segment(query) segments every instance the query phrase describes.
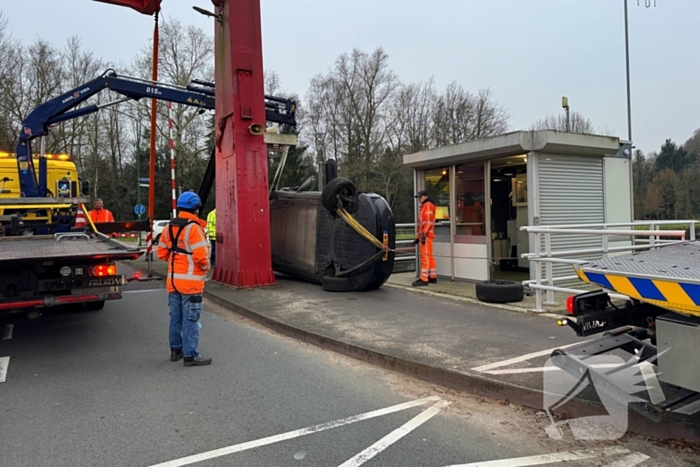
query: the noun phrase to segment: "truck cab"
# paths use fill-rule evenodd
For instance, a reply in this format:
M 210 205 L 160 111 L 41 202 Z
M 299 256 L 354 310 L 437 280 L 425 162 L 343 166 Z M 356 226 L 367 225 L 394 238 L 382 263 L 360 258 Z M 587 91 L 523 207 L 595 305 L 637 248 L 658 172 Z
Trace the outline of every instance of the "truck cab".
M 46 163 L 48 197 L 25 197 L 18 177 L 16 154 L 0 152 L 0 236 L 7 235 L 46 234 L 56 231 L 67 231 L 74 220 L 76 199 L 85 204 L 88 200 L 89 183 L 79 178 L 76 166 L 69 154 L 47 154 L 43 156 Z M 35 165 L 39 165 L 40 156 L 32 155 Z

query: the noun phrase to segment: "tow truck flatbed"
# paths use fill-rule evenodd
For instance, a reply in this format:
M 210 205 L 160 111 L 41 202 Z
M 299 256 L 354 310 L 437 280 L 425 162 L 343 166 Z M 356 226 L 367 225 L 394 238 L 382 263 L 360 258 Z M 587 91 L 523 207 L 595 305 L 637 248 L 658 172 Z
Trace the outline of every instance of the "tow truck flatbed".
M 576 273 L 582 281 L 593 284 L 643 302 L 658 306 L 687 316 L 700 316 L 700 242 L 694 241 L 667 246 L 654 250 L 593 261 L 575 266 Z
M 94 259 L 107 259 L 111 261 L 128 260 L 134 260 L 141 256 L 140 250 L 131 248 L 102 234 L 91 236 L 84 234 L 68 233 L 62 234 L 58 233 L 53 236 L 5 237 L 0 237 L 0 262 L 13 261 L 30 261 L 35 259 L 48 260 L 58 260 L 79 261 L 87 258 Z

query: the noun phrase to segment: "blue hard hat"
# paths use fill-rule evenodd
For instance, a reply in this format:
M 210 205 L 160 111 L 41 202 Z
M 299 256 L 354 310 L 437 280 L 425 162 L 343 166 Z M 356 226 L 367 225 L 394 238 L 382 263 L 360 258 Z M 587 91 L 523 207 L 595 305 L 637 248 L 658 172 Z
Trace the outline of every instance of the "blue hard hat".
M 193 192 L 189 191 L 181 194 L 177 201 L 177 207 L 191 210 L 202 206 L 201 200 L 197 194 Z

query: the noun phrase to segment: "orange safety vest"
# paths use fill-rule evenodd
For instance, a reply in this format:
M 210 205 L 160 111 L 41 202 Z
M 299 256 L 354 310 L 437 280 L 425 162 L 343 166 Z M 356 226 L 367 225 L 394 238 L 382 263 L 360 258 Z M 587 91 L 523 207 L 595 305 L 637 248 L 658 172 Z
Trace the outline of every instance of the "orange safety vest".
M 417 227 L 417 239 L 424 235 L 428 238 L 434 238 L 435 236 L 434 229 L 435 231 L 436 213 L 436 206 L 429 198 L 421 205 Z
M 462 207 L 462 214 L 463 218 L 462 222 L 467 223 L 479 223 L 483 224 L 484 218 L 484 210 L 481 204 L 476 200 L 473 205 Z M 477 226 L 473 225 L 471 228 L 471 235 L 483 235 L 483 230 L 482 225 Z
M 206 222 L 193 214 L 185 212 L 180 212 L 177 218 L 172 221 L 167 227 L 163 229 L 157 251 L 158 258 L 168 262 L 168 272 L 166 282 L 168 292 L 177 292 L 187 295 L 203 294 L 206 274 L 210 267 L 210 245 L 204 230 Z M 177 239 L 177 244 L 173 245 L 173 239 Z
M 89 211 L 89 216 L 93 223 L 109 222 L 114 222 L 114 218 L 111 212 L 105 209 L 98 210 L 93 210 Z

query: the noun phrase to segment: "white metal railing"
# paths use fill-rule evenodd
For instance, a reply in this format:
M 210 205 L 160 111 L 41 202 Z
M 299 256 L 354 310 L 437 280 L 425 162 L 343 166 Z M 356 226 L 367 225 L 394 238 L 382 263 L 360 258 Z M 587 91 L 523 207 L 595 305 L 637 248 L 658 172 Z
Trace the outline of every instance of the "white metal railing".
M 522 254 L 521 257 L 527 259 L 536 266 L 534 279 L 523 281 L 523 285 L 535 291 L 536 297 L 535 312 L 544 312 L 543 305 L 555 305 L 554 292 L 573 294 L 582 293 L 579 289 L 558 286 L 554 283 L 567 282 L 579 279 L 576 275 L 554 276 L 553 264 L 564 264 L 571 265 L 587 263 L 591 259 L 576 259 L 576 257 L 598 255 L 602 258 L 607 258 L 612 253 L 633 252 L 652 249 L 686 241 L 686 231 L 688 231 L 688 240 L 695 241 L 695 220 L 683 220 L 681 221 L 636 221 L 629 223 L 559 225 L 545 226 L 524 226 L 520 230 L 529 232 L 530 244 L 534 246 L 534 252 Z M 552 245 L 552 235 L 562 236 L 571 235 L 601 237 L 601 248 L 595 248 L 567 250 L 553 250 Z M 611 237 L 624 238 L 631 245 L 617 246 L 609 246 Z M 687 225 L 687 230 L 659 230 L 661 225 Z M 615 299 L 629 300 L 629 297 L 620 294 L 610 293 L 611 297 Z M 646 227 L 646 230 L 637 230 L 633 227 Z M 667 240 L 676 236 L 681 240 Z M 543 293 L 546 293 L 546 301 L 543 301 Z M 541 272 L 544 264 L 545 275 Z M 622 229 L 625 227 L 632 227 L 632 229 Z
M 395 255 L 394 261 L 416 261 L 416 254 L 412 255 L 406 256 L 401 256 Z M 396 224 L 397 234 L 399 229 L 406 229 L 410 228 L 415 232 L 415 223 L 405 223 L 401 224 Z M 396 247 L 403 245 L 409 246 L 413 244 L 413 239 L 409 240 L 395 240 Z

